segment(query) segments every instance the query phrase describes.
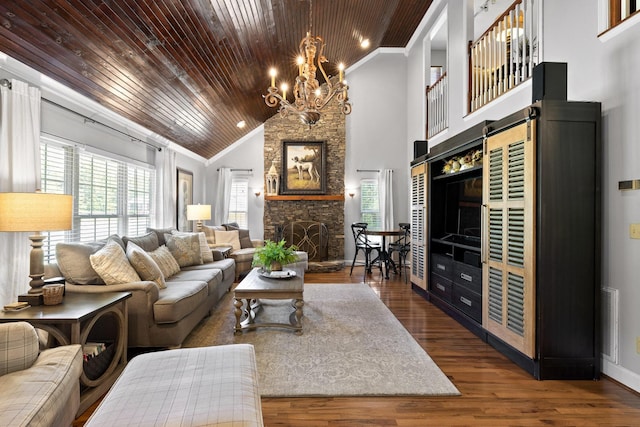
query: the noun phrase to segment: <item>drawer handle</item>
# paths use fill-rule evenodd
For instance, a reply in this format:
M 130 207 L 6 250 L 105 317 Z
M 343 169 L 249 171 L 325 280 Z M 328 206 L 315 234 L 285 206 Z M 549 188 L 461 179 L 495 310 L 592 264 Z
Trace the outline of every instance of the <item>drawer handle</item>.
M 466 298 L 461 296 L 460 299 L 461 302 L 466 305 L 470 307 L 472 307 L 472 301 Z
M 436 267 L 441 270 L 446 271 L 446 269 L 445 265 L 441 264 L 436 264 Z
M 445 287 L 442 285 L 438 283 L 437 285 L 436 283 L 436 286 L 439 290 L 443 292 L 445 291 Z
M 464 273 L 461 273 L 460 276 L 460 278 L 466 281 L 470 282 L 474 281 L 473 280 L 472 276 L 469 275 Z

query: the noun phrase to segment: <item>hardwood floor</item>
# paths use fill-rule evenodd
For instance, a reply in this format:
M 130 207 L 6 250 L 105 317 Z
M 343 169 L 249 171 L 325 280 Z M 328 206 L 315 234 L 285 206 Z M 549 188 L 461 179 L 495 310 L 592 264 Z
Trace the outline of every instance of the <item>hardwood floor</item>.
M 483 342 L 412 290 L 403 278 L 393 275 L 389 281 L 382 281 L 379 273 L 375 272 L 365 280 L 457 387 L 462 395 L 457 397 L 303 398 L 262 398 L 264 426 L 362 426 L 366 425 L 387 426 L 535 426 L 539 425 L 586 426 L 640 426 L 640 395 L 605 377 L 598 381 L 537 381 L 488 345 Z M 362 267 L 355 267 L 353 276 L 349 277 L 349 269 L 334 273 L 305 274 L 305 283 L 346 283 L 362 281 Z M 89 409 L 73 425 L 82 426 L 93 409 Z M 411 378 L 398 378 L 397 381 L 411 381 Z

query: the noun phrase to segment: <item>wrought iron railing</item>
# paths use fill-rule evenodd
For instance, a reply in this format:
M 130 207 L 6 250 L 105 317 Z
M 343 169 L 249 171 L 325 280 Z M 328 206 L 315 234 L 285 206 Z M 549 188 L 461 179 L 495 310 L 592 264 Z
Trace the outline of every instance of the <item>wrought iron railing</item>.
M 532 75 L 532 71 L 538 60 L 538 14 L 535 6 L 539 0 L 517 0 L 503 13 L 481 37 L 470 45 L 469 54 L 470 77 L 469 106 L 469 112 L 473 112 L 522 83 Z
M 447 74 L 445 71 L 432 85 L 427 87 L 426 95 L 427 97 L 427 137 L 430 138 L 442 131 L 448 128 L 448 79 Z

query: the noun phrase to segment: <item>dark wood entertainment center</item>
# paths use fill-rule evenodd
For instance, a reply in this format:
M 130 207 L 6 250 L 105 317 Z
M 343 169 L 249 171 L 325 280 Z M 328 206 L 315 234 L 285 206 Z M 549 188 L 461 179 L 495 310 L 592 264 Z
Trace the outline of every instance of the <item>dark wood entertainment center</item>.
M 600 262 L 601 170 L 600 103 L 543 100 L 498 121 L 485 121 L 433 147 L 430 152 L 412 161 L 412 288 L 538 379 L 597 379 L 600 373 Z M 474 154 L 476 161 L 468 163 Z

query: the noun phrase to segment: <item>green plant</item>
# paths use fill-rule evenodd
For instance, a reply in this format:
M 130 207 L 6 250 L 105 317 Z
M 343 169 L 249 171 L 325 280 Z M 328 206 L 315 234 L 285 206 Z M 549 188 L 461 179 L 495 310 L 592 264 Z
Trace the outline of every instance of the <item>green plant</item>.
M 276 243 L 276 242 L 269 240 L 265 240 L 265 245 L 256 249 L 252 264 L 254 266 L 260 266 L 269 271 L 282 269 L 282 265 L 291 263 L 297 260 L 296 252 L 297 248 L 294 244 L 286 248 L 286 241 L 283 239 Z

